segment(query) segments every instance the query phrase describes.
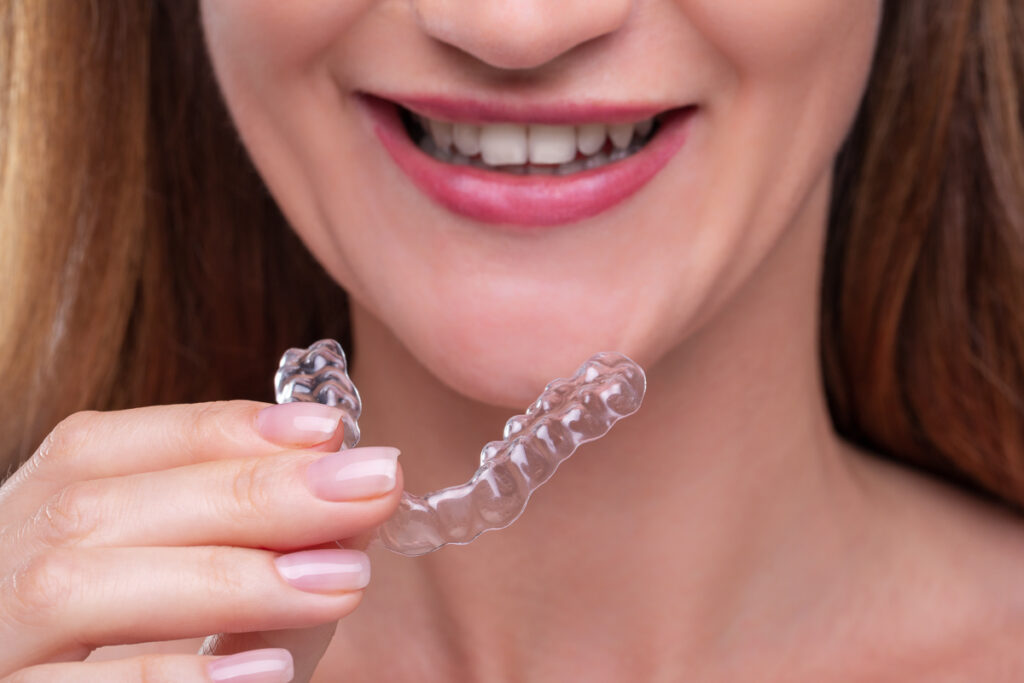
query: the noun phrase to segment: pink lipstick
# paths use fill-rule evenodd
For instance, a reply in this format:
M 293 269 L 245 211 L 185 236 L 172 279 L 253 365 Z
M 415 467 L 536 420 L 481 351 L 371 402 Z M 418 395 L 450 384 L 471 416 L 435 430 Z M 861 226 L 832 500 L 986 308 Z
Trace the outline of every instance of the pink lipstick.
M 567 224 L 596 215 L 624 201 L 651 180 L 683 146 L 696 106 L 669 110 L 645 105 L 615 104 L 600 106 L 592 104 L 545 107 L 508 107 L 491 103 L 430 97 L 394 97 L 392 101 L 361 93 L 358 99 L 371 119 L 374 131 L 390 156 L 418 188 L 437 203 L 458 214 L 486 223 L 533 227 Z M 441 120 L 470 123 L 519 122 L 555 124 L 614 123 L 636 121 L 652 117 L 660 112 L 658 128 L 642 148 L 628 156 L 597 167 L 559 175 L 523 175 L 442 161 L 425 152 L 410 138 L 396 102 L 412 112 Z

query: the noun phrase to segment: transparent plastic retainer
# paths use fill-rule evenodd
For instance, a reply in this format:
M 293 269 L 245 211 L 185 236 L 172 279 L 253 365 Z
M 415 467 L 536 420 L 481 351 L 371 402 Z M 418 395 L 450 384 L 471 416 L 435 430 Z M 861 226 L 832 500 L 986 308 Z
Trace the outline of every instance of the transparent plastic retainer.
M 480 467 L 468 482 L 419 496 L 403 492 L 397 513 L 377 529 L 376 540 L 391 551 L 410 557 L 429 553 L 448 544 L 467 544 L 485 531 L 501 529 L 513 523 L 523 511 L 532 492 L 551 477 L 558 465 L 572 455 L 579 445 L 602 437 L 616 421 L 639 410 L 647 386 L 644 370 L 624 354 L 602 351 L 583 363 L 572 377 L 553 380 L 524 414 L 511 417 L 504 426 L 503 440 L 486 443 L 480 454 Z M 276 402 L 310 401 L 337 407 L 343 412 L 343 448 L 353 448 L 359 440 L 358 420 L 362 411 L 358 391 L 348 376 L 346 357 L 339 343 L 333 340 L 320 340 L 306 349 L 290 349 L 283 355 L 275 379 Z

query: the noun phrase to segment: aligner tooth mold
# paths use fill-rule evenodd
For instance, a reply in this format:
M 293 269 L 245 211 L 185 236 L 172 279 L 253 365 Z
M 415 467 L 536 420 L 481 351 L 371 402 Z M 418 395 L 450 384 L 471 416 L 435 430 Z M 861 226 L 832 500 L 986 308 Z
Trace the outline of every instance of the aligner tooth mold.
M 523 415 L 514 416 L 505 423 L 502 440 L 489 442 L 481 451 L 479 468 L 468 482 L 419 496 L 403 492 L 397 513 L 377 529 L 377 540 L 391 551 L 408 556 L 421 556 L 449 544 L 468 544 L 483 532 L 503 528 L 514 522 L 523 511 L 532 492 L 551 477 L 558 465 L 572 455 L 579 445 L 602 437 L 618 420 L 638 411 L 646 390 L 646 377 L 641 367 L 624 355 L 616 352 L 600 352 L 585 361 L 571 378 L 560 378 L 550 382 Z M 353 448 L 359 441 L 360 397 L 347 372 L 347 360 L 339 343 L 333 340 L 319 340 L 306 349 L 290 349 L 284 353 L 274 380 L 277 403 L 309 400 L 341 408 L 344 428 L 343 448 Z

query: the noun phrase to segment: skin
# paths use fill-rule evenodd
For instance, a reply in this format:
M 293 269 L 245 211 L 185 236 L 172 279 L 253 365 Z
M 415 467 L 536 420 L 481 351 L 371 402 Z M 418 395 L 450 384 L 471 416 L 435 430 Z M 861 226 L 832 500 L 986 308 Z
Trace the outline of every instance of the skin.
M 481 447 L 552 378 L 567 375 L 595 350 L 622 350 L 648 369 L 649 386 L 643 409 L 562 466 L 511 528 L 417 560 L 372 552 L 374 579 L 358 612 L 354 596 L 280 592 L 280 601 L 230 623 L 231 604 L 199 576 L 211 613 L 190 625 L 173 602 L 154 606 L 168 625 L 160 640 L 227 631 L 254 631 L 209 643 L 216 654 L 266 646 L 290 648 L 299 680 L 703 680 L 1011 680 L 1024 669 L 1019 645 L 1024 629 L 1024 537 L 1019 519 L 957 490 L 838 440 L 827 413 L 817 356 L 817 296 L 833 159 L 852 120 L 868 75 L 881 7 L 875 1 L 785 0 L 762 4 L 705 0 L 567 0 L 559 3 L 432 0 L 204 0 L 202 17 L 218 79 L 244 143 L 296 232 L 351 296 L 355 349 L 354 379 L 364 399 L 362 444 L 400 447 L 405 487 L 421 492 L 465 480 Z M 495 99 L 644 101 L 701 107 L 685 147 L 642 192 L 607 212 L 571 225 L 524 234 L 475 223 L 430 202 L 394 167 L 351 100 L 358 91 L 467 95 Z M 0 492 L 0 519 L 19 519 L 29 540 L 41 507 L 79 480 L 96 480 L 102 456 L 120 468 L 145 467 L 164 477 L 185 458 L 225 468 L 229 484 L 254 455 L 298 468 L 339 441 L 284 450 L 253 433 L 253 404 L 229 403 L 212 409 L 184 407 L 78 417 Z M 309 545 L 361 534 L 389 516 L 395 492 L 327 513 L 311 500 L 278 507 L 269 495 L 259 521 L 238 522 L 232 547 L 290 552 L 289 540 L 252 531 L 274 519 Z M 49 654 L 0 667 L 0 674 L 51 659 L 80 659 L 92 645 L 129 642 L 124 631 L 89 641 L 71 627 L 53 636 L 60 614 L 40 626 L 9 630 Z M 141 466 L 135 453 L 166 439 L 168 424 L 189 444 Z M 124 525 L 112 506 L 95 521 L 109 536 Z M 158 593 L 154 577 L 136 572 L 133 581 Z M 50 551 L 19 550 L 18 562 L 28 563 Z M 102 608 L 115 615 L 127 607 L 108 600 Z M 229 510 L 237 486 L 220 490 Z M 202 526 L 189 543 L 209 543 Z M 18 593 L 8 584 L 0 608 Z M 176 524 L 172 505 L 162 526 Z

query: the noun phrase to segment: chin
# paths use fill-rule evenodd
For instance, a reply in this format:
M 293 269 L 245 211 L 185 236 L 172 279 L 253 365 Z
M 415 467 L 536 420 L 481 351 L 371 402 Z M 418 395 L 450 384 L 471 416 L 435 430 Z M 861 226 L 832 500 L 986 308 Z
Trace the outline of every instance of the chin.
M 613 315 L 597 321 L 587 316 L 544 315 L 536 309 L 520 316 L 508 315 L 500 319 L 488 315 L 436 316 L 423 326 L 396 330 L 398 337 L 414 357 L 441 382 L 465 397 L 481 403 L 522 411 L 535 400 L 547 384 L 556 378 L 572 376 L 582 363 L 600 351 L 618 351 L 642 363 L 650 357 L 649 349 L 629 339 L 626 326 L 612 324 Z

